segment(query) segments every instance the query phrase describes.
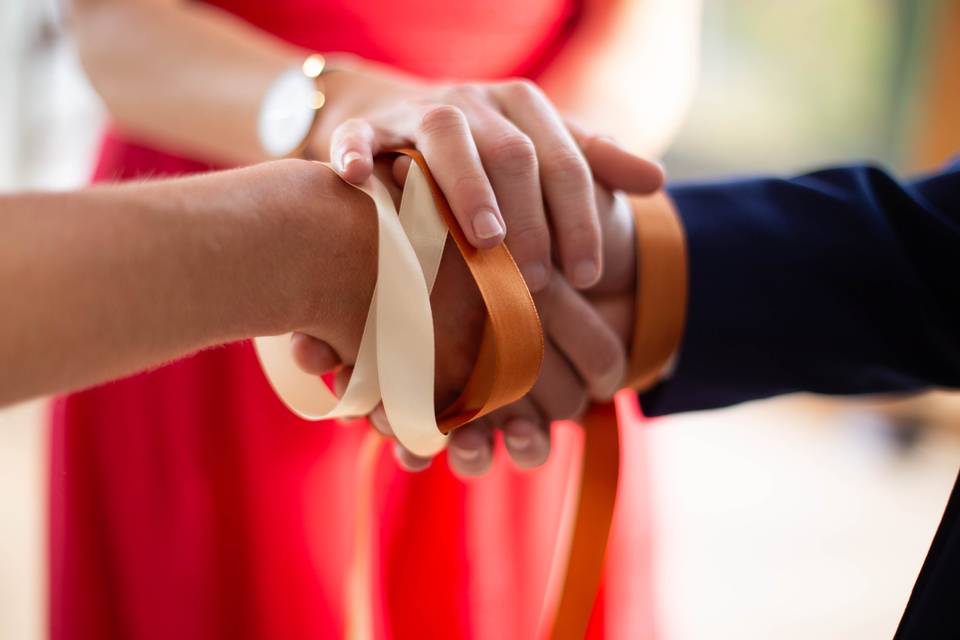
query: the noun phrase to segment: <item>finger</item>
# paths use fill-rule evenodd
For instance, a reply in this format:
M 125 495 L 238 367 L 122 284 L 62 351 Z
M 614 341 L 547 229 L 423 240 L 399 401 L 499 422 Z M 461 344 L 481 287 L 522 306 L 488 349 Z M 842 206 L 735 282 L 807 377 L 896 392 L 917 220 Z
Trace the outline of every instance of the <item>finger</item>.
M 541 410 L 545 419 L 550 422 L 559 420 L 574 419 L 583 413 L 588 403 L 587 390 L 572 367 L 553 345 L 548 343 L 545 348 L 543 364 L 540 377 L 535 384 L 529 395 Z
M 534 292 L 544 289 L 548 281 L 551 268 L 550 235 L 543 201 L 536 150 L 531 139 L 500 113 L 468 95 L 462 105 L 485 170 L 494 189 L 506 227 L 506 242 L 518 265 L 530 290 Z
M 502 427 L 505 446 L 512 460 L 518 467 L 527 469 L 536 467 L 544 463 L 548 459 L 550 452 L 550 426 L 534 403 L 531 398 L 527 397 L 509 406 L 506 412 L 510 417 L 505 421 Z
M 342 397 L 346 390 L 353 372 L 353 367 L 347 366 L 338 370 L 334 376 L 333 381 L 333 387 L 334 393 L 338 398 Z
M 399 155 L 394 161 L 392 165 L 392 172 L 395 183 L 400 187 L 404 186 L 410 165 L 412 161 L 410 157 L 405 155 Z
M 664 169 L 660 164 L 633 154 L 617 144 L 612 138 L 590 134 L 577 124 L 568 121 L 567 126 L 586 158 L 597 181 L 611 189 L 641 194 L 651 193 L 661 188 L 665 180 Z
M 464 114 L 459 108 L 449 105 L 433 105 L 425 107 L 415 134 L 416 145 L 423 155 L 470 244 L 478 248 L 490 248 L 500 243 L 505 235 L 505 226 L 491 185 L 487 177 Z
M 459 428 L 451 433 L 448 443 L 448 463 L 453 471 L 458 475 L 464 477 L 472 477 L 481 475 L 489 469 L 493 458 L 493 429 L 487 421 L 482 419 L 471 424 Z
M 353 367 L 347 366 L 337 370 L 333 377 L 332 384 L 334 394 L 339 398 L 343 397 L 353 371 Z M 353 420 L 345 417 L 341 417 L 337 419 L 339 424 L 349 424 Z
M 377 432 L 378 431 L 381 435 L 392 439 L 396 437 L 388 420 L 382 403 L 379 403 L 368 416 L 368 420 Z
M 374 147 L 375 143 L 375 130 L 368 121 L 356 117 L 345 121 L 336 127 L 331 136 L 330 158 L 336 168 L 344 179 L 355 184 L 360 184 L 369 178 L 373 170 L 373 158 L 377 151 Z
M 564 273 L 569 281 L 579 288 L 591 287 L 601 276 L 601 238 L 591 173 L 585 158 L 554 108 L 540 90 L 525 80 L 497 85 L 495 91 L 505 115 L 530 137 L 536 149 L 543 190 L 550 213 L 550 220 Z
M 552 343 L 576 372 L 579 379 L 585 383 L 591 398 L 607 401 L 617 390 L 624 377 L 626 368 L 626 356 L 624 347 L 617 335 L 597 313 L 586 299 L 562 279 L 554 279 L 548 290 L 538 297 L 538 303 L 542 311 L 545 332 Z
M 324 342 L 306 334 L 295 332 L 291 337 L 291 351 L 296 365 L 306 373 L 314 375 L 321 375 L 332 371 L 341 364 L 341 360 L 333 348 Z
M 632 339 L 634 330 L 634 318 L 635 304 L 633 296 L 624 296 L 607 296 L 591 299 L 591 304 L 597 313 L 618 337 L 621 344 L 628 345 Z
M 620 295 L 627 291 L 634 292 L 636 275 L 636 246 L 632 205 L 624 192 L 620 191 L 612 193 L 598 182 L 596 189 L 598 208 L 600 212 L 601 227 L 604 240 L 604 270 L 600 280 L 587 292 L 593 305 L 599 295 Z
M 405 470 L 411 472 L 419 472 L 428 468 L 432 462 L 432 458 L 423 458 L 413 454 L 404 448 L 399 443 L 395 443 L 394 448 L 394 456 L 399 465 Z
M 514 463 L 521 468 L 532 468 L 540 465 L 548 459 L 550 451 L 550 424 L 544 419 L 543 414 L 529 395 L 513 403 L 484 416 L 483 420 L 493 427 L 503 430 L 505 447 Z M 472 424 L 461 428 L 470 428 Z

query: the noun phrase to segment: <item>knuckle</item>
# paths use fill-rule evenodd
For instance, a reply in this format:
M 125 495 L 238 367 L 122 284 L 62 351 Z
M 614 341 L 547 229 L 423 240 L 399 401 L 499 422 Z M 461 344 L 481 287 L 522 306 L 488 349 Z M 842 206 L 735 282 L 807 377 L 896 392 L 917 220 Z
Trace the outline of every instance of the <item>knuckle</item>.
M 582 414 L 586 408 L 588 401 L 588 396 L 585 388 L 578 385 L 575 389 L 571 389 L 567 392 L 557 397 L 551 409 L 550 420 L 564 420 L 573 418 Z
M 483 175 L 479 174 L 469 174 L 459 176 L 454 182 L 452 186 L 450 195 L 451 199 L 463 206 L 470 206 L 465 203 L 474 203 L 478 206 L 489 200 L 488 195 L 489 191 L 487 178 Z
M 504 89 L 512 96 L 520 98 L 527 97 L 533 97 L 539 95 L 540 89 L 535 83 L 528 79 L 524 78 L 512 78 L 503 82 Z
M 367 129 L 370 125 L 365 119 L 357 117 L 352 117 L 342 122 L 338 128 L 344 131 L 351 131 Z
M 591 186 L 590 171 L 584 158 L 573 149 L 563 148 L 549 155 L 545 161 L 544 169 L 557 179 L 566 182 L 581 183 Z
M 436 135 L 442 135 L 466 129 L 466 119 L 462 111 L 455 106 L 446 104 L 428 106 L 420 119 L 419 129 L 422 134 L 427 136 Z
M 519 220 L 507 219 L 506 223 L 507 229 L 506 241 L 515 254 L 534 257 L 538 254 L 546 254 L 549 249 L 549 232 L 545 223 L 539 224 L 533 220 Z
M 512 133 L 504 136 L 493 144 L 490 151 L 490 157 L 495 166 L 512 175 L 536 175 L 538 168 L 538 163 L 535 146 L 529 137 L 521 133 Z
M 401 104 L 412 109 L 418 110 L 420 113 L 430 107 L 436 106 L 439 104 L 435 95 L 417 95 L 405 99 L 401 101 Z
M 451 86 L 443 92 L 444 97 L 454 102 L 468 102 L 475 101 L 481 98 L 483 94 L 483 89 L 478 85 L 474 83 L 462 83 Z
M 600 230 L 599 223 L 593 216 L 583 213 L 575 217 L 569 216 L 564 218 L 562 232 L 558 233 L 564 251 L 591 253 L 595 252 L 595 247 L 600 241 Z
M 370 124 L 367 121 L 360 118 L 350 118 L 337 126 L 332 137 L 341 142 L 348 139 L 362 139 L 369 136 L 372 131 Z

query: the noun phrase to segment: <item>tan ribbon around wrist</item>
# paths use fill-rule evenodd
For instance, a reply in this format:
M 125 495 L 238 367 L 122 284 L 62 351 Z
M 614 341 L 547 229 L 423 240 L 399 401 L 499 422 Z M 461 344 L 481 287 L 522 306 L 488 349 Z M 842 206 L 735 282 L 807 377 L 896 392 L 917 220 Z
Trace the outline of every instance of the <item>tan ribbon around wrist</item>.
M 671 200 L 665 193 L 659 192 L 651 196 L 631 196 L 637 247 L 637 264 L 635 310 L 635 321 L 626 386 L 637 391 L 643 391 L 657 382 L 679 347 L 684 330 L 687 306 L 688 264 L 685 237 L 682 225 Z

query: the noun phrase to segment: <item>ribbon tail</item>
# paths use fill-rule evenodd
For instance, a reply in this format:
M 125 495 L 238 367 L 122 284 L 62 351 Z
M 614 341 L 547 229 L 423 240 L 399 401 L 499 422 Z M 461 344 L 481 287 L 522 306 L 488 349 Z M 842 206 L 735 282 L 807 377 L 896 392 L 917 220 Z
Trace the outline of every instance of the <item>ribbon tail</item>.
M 354 544 L 347 575 L 345 599 L 346 604 L 345 639 L 350 640 L 372 640 L 375 636 L 375 613 L 373 580 L 375 549 L 374 532 L 380 530 L 376 525 L 375 499 L 374 495 L 377 465 L 386 440 L 375 431 L 369 430 L 362 442 L 356 468 L 358 492 L 354 508 Z
M 620 456 L 618 423 L 615 403 L 593 403 L 582 421 L 584 432 L 584 452 L 574 525 L 566 573 L 550 635 L 551 640 L 581 640 L 585 637 L 600 585 L 617 492 Z

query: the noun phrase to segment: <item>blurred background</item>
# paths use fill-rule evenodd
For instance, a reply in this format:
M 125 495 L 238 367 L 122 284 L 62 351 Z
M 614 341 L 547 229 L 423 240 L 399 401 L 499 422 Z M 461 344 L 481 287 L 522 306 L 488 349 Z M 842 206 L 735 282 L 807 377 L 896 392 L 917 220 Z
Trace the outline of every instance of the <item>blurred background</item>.
M 653 474 L 659 626 L 664 638 L 868 638 L 891 637 L 935 529 L 960 462 L 960 399 L 938 392 L 915 399 L 839 401 L 796 397 L 659 420 L 648 429 Z M 820 164 L 871 158 L 904 173 L 932 168 L 960 146 L 960 2 L 954 0 L 750 0 L 705 0 L 700 75 L 690 112 L 664 160 L 672 180 L 752 172 L 794 172 Z M 104 116 L 73 55 L 58 4 L 53 0 L 4 0 L 0 5 L 0 189 L 67 188 L 85 183 Z M 0 412 L 0 637 L 30 639 L 44 636 L 45 464 L 44 404 L 40 401 Z

